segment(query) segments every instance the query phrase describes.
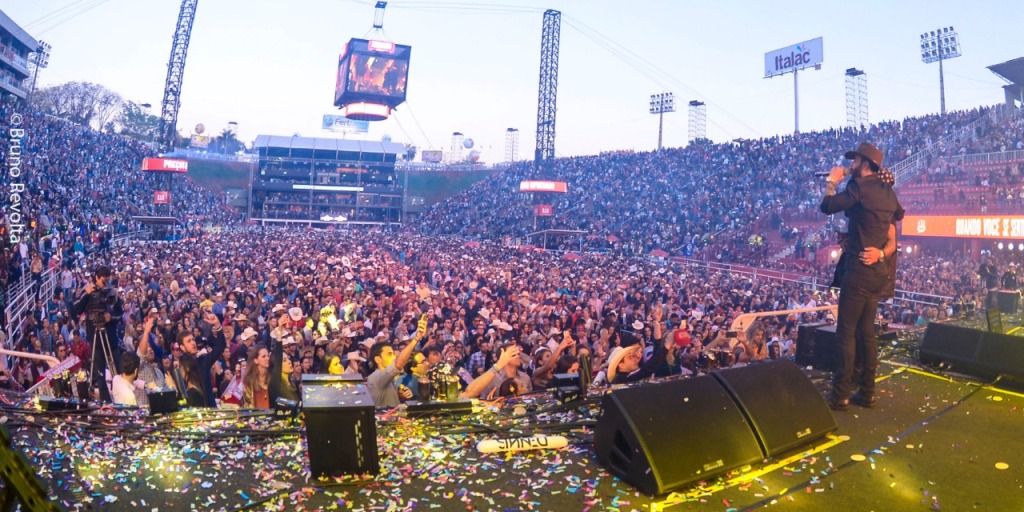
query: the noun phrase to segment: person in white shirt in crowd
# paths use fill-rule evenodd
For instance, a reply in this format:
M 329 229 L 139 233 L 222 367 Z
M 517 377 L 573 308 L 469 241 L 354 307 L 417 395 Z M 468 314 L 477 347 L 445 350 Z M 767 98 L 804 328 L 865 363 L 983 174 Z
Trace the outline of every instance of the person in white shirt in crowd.
M 134 352 L 126 352 L 122 354 L 121 363 L 122 373 L 113 378 L 112 387 L 112 397 L 115 404 L 135 406 L 137 405 L 136 393 L 137 389 L 135 382 L 138 375 L 139 363 L 139 358 Z

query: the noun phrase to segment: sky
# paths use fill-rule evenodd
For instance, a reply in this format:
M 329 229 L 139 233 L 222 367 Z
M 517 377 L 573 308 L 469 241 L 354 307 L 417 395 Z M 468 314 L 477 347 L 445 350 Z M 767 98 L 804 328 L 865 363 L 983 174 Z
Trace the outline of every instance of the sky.
M 807 132 L 846 124 L 845 69 L 853 67 L 866 71 L 870 122 L 937 113 L 940 109 L 938 64 L 921 62 L 920 34 L 952 25 L 960 36 L 963 56 L 944 62 L 946 110 L 961 110 L 1004 102 L 1003 82 L 985 67 L 1024 56 L 1017 1 L 954 2 L 942 0 L 831 2 L 812 1 L 564 0 L 389 1 L 381 34 L 373 33 L 374 2 L 369 0 L 199 0 L 185 67 L 178 126 L 187 135 L 199 122 L 215 134 L 237 121 L 239 138 L 249 144 L 260 134 L 341 137 L 321 129 L 322 115 L 339 113 L 332 105 L 338 54 L 350 37 L 384 39 L 412 46 L 407 99 L 387 121 L 371 123 L 370 133 L 348 137 L 378 140 L 384 136 L 425 149 L 449 150 L 453 131 L 473 139 L 485 163 L 503 161 L 506 128 L 520 131 L 519 159 L 532 159 L 535 137 L 542 20 L 545 8 L 562 12 L 555 152 L 559 156 L 584 155 L 614 150 L 649 151 L 657 147 L 658 118 L 648 112 L 651 93 L 674 92 L 678 111 L 664 116 L 664 146 L 686 146 L 690 100 L 707 103 L 707 137 L 716 142 L 794 132 L 794 75 L 764 79 L 764 53 L 818 37 L 823 37 L 823 67 L 799 72 L 800 130 Z M 98 83 L 137 103 L 150 103 L 159 115 L 179 0 L 0 0 L 0 8 L 32 36 L 52 44 L 49 67 L 40 72 L 37 88 L 76 80 Z

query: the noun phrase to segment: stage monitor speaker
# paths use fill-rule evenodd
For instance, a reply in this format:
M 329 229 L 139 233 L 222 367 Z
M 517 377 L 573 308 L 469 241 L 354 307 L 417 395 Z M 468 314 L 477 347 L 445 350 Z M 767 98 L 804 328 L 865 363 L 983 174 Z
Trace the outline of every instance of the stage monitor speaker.
M 837 429 L 837 424 L 826 402 L 810 380 L 796 364 L 788 360 L 781 359 L 752 364 L 747 366 L 716 371 L 712 374 L 739 404 L 751 424 L 763 451 L 766 456 L 772 457 L 820 438 Z
M 1012 315 L 1016 314 L 1018 309 L 1018 305 L 1020 298 L 1020 292 L 1015 290 L 999 290 L 997 293 L 997 304 L 998 308 L 1002 313 Z
M 809 366 L 814 364 L 816 341 L 816 332 L 818 328 L 829 324 L 824 323 L 812 323 L 808 324 L 801 324 L 798 328 L 797 344 L 795 357 L 797 363 L 803 366 Z
M 307 380 L 304 375 L 302 391 L 302 408 L 305 415 L 307 449 L 313 478 L 323 475 L 342 475 L 379 474 L 379 464 L 374 403 L 365 383 L 324 380 Z
M 815 330 L 814 339 L 813 367 L 820 370 L 835 371 L 837 364 L 837 343 L 836 324 L 832 324 L 819 327 Z
M 604 396 L 602 410 L 594 432 L 594 445 L 599 462 L 610 472 L 648 495 L 658 495 L 713 477 L 735 468 L 762 460 L 763 454 L 743 413 L 715 377 L 705 376 L 615 390 Z
M 995 333 L 984 333 L 981 346 L 978 352 L 977 362 L 980 370 L 979 376 L 986 378 L 993 379 L 1000 376 L 1004 376 L 1003 382 L 1019 389 L 1024 385 L 1024 337 Z
M 919 347 L 919 356 L 922 363 L 929 364 L 945 363 L 954 371 L 976 376 L 978 371 L 976 363 L 981 345 L 984 331 L 948 324 L 936 322 L 930 322 L 927 326 L 925 334 Z

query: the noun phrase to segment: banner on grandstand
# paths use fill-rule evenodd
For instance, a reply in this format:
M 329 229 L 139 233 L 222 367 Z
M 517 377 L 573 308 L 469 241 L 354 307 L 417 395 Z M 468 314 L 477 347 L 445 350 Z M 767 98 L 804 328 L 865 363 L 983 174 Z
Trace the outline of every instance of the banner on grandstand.
M 190 138 L 190 147 L 195 148 L 208 148 L 211 140 L 209 136 L 197 134 L 192 134 Z
M 823 61 L 823 54 L 822 37 L 814 39 L 765 53 L 765 78 L 776 76 L 815 66 L 820 66 Z
M 1024 239 L 1024 216 L 994 215 L 925 216 L 915 216 L 907 215 L 902 222 L 902 235 L 909 236 L 947 237 L 998 239 Z
M 443 150 L 423 150 L 421 153 L 422 162 L 427 163 L 440 163 L 443 158 Z
M 143 159 L 142 171 L 151 172 L 164 172 L 187 173 L 188 169 L 188 162 L 185 160 L 148 157 Z
M 343 116 L 337 115 L 323 115 L 322 125 L 322 129 L 334 132 L 355 133 L 368 133 L 369 122 L 364 120 L 357 120 L 349 119 Z
M 534 212 L 536 216 L 540 217 L 549 216 L 553 216 L 553 205 L 535 205 Z
M 167 204 L 170 202 L 169 191 L 163 191 L 159 190 L 154 192 L 154 204 Z
M 567 193 L 567 183 L 558 181 L 522 181 L 520 185 L 520 192 L 544 193 L 546 192 L 557 193 Z

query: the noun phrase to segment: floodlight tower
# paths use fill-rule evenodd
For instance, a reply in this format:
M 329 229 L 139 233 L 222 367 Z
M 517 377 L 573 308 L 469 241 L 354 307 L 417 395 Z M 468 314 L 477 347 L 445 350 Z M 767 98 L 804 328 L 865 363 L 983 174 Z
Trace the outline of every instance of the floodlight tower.
M 706 105 L 703 101 L 693 100 L 689 102 L 688 142 L 692 142 L 698 140 L 706 139 Z
M 670 92 L 650 95 L 650 113 L 659 115 L 659 128 L 657 149 L 660 151 L 662 148 L 663 122 L 663 114 L 667 112 L 675 112 L 675 106 L 674 93 Z
M 48 67 L 48 61 L 52 47 L 51 45 L 39 39 L 35 52 L 31 55 L 30 62 L 32 69 L 32 80 L 30 89 L 28 93 L 28 98 L 32 95 L 35 89 L 38 73 L 40 69 L 44 69 Z
M 940 95 L 941 115 L 946 113 L 944 90 L 944 82 L 943 61 L 949 59 L 961 56 L 960 46 L 957 33 L 953 27 L 946 27 L 921 34 L 920 44 L 922 61 L 926 63 L 939 62 Z
M 847 126 L 854 128 L 868 125 L 868 105 L 866 75 L 864 71 L 853 68 L 848 68 L 845 73 Z
M 506 130 L 505 143 L 505 162 L 514 162 L 518 160 L 519 150 L 519 130 L 516 128 L 509 128 Z

